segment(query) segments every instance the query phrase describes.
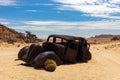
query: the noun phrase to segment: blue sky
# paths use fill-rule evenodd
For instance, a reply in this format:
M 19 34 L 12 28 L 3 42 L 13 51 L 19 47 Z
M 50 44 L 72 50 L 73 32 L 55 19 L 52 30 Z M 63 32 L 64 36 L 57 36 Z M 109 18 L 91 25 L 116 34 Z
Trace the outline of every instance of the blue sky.
M 35 34 L 39 37 L 46 37 L 51 34 L 66 34 L 70 35 L 79 36 L 88 37 L 101 34 L 120 34 L 120 0 L 0 0 L 0 23 L 5 25 L 11 28 L 17 30 L 15 31 L 21 32 L 30 31 Z

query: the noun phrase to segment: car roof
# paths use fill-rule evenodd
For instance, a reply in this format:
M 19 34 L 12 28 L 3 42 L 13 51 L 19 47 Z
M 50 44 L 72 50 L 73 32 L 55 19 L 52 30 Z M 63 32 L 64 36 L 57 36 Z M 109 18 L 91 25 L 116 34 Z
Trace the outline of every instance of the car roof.
M 52 37 L 61 38 L 67 40 L 86 40 L 82 37 L 80 37 L 68 35 L 62 35 L 56 34 L 52 34 L 51 36 L 50 34 L 48 38 Z

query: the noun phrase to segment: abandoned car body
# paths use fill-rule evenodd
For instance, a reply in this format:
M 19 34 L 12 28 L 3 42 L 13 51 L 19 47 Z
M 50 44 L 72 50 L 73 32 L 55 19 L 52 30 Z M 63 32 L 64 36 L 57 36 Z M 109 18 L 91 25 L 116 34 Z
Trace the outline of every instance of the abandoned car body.
M 68 62 L 73 63 L 79 61 L 83 61 L 83 62 L 91 59 L 91 56 L 92 58 L 90 51 L 89 53 L 90 44 L 88 43 L 87 42 L 84 38 L 80 37 L 71 36 L 65 35 L 50 35 L 45 43 L 43 43 L 43 47 L 44 51 L 54 51 L 60 58 L 63 62 Z
M 29 51 L 26 52 L 26 55 L 23 56 L 24 61 L 29 64 L 31 64 L 32 67 L 33 63 L 33 62 L 38 64 L 39 61 L 37 60 L 42 60 L 42 57 L 45 58 L 48 58 L 46 57 L 45 56 L 47 56 L 47 54 L 49 55 L 53 55 L 52 57 L 47 57 L 53 59 L 54 59 L 54 57 L 58 56 L 57 59 L 55 59 L 57 63 L 58 62 L 57 64 L 59 64 L 60 61 L 57 61 L 57 60 L 61 60 L 61 62 L 65 63 L 70 63 L 83 62 L 87 62 L 89 59 L 90 61 L 92 56 L 89 50 L 90 46 L 89 42 L 88 44 L 87 42 L 84 38 L 80 37 L 71 36 L 67 35 L 62 35 L 52 34 L 54 35 L 50 35 L 47 40 L 47 41 L 42 44 L 42 46 L 41 46 L 38 44 L 33 44 L 29 47 Z M 42 56 L 39 56 L 41 55 L 39 54 L 44 55 L 44 57 Z M 25 52 L 24 50 L 23 52 Z M 49 53 L 50 51 L 50 54 Z M 35 62 L 36 61 L 38 62 Z

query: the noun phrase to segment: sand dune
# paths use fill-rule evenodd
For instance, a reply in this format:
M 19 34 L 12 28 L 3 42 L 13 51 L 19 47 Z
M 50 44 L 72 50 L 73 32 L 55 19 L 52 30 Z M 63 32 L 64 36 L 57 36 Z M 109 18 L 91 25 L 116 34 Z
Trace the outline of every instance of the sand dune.
M 114 42 L 110 43 L 104 44 L 91 45 L 91 49 L 90 50 L 92 54 L 92 60 L 87 63 L 80 63 L 69 65 L 64 65 L 58 66 L 56 70 L 53 72 L 48 72 L 44 70 L 36 70 L 32 67 L 28 67 L 20 65 L 20 64 L 24 62 L 20 61 L 15 61 L 13 60 L 17 58 L 17 54 L 21 47 L 25 46 L 24 45 L 18 44 L 10 45 L 4 44 L 0 44 L 0 80 L 120 80 L 120 42 Z

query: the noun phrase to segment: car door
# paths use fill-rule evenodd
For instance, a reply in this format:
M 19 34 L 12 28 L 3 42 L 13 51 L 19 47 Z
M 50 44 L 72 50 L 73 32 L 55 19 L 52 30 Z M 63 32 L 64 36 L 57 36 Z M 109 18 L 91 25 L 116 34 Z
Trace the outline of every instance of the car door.
M 76 58 L 78 50 L 78 44 L 75 42 L 71 42 L 68 46 L 66 50 L 66 52 L 64 56 L 64 60 L 68 62 L 72 62 L 72 63 L 76 62 Z

